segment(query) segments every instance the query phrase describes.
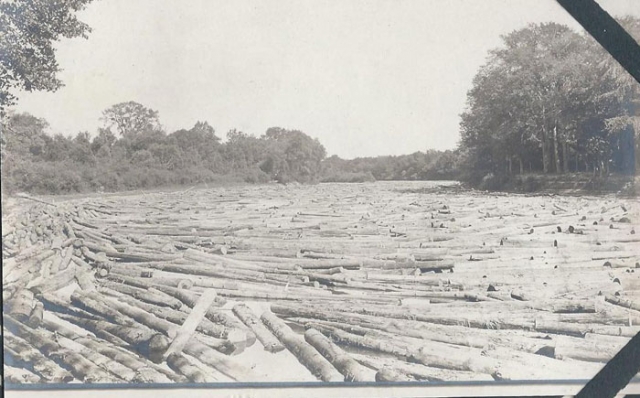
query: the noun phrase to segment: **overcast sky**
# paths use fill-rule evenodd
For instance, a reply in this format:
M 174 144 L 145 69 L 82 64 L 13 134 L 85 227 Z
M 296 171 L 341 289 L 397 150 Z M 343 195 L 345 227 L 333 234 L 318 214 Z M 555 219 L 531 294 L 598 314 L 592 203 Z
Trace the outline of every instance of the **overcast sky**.
M 207 120 L 222 138 L 232 127 L 258 136 L 271 126 L 300 129 L 323 143 L 329 154 L 344 157 L 408 154 L 419 150 L 455 148 L 459 135 L 458 123 L 473 76 L 484 61 L 488 50 L 500 45 L 500 36 L 533 22 L 556 21 L 580 30 L 579 25 L 553 0 L 222 0 L 95 0 L 78 17 L 93 28 L 88 39 L 62 40 L 56 52 L 65 86 L 54 93 L 22 93 L 16 109 L 42 117 L 50 123 L 50 132 L 70 135 L 82 131 L 96 132 L 103 110 L 116 103 L 132 100 L 159 111 L 161 122 L 168 132 L 191 127 L 198 120 Z M 638 0 L 599 0 L 600 4 L 614 15 L 640 15 Z

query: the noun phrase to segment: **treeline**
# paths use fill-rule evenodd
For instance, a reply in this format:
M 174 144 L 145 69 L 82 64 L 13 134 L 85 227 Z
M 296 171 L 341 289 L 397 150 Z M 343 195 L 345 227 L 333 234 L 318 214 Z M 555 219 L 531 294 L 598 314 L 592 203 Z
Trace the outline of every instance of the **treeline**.
M 553 23 L 544 23 L 530 26 L 503 36 L 503 47 L 491 51 L 486 64 L 481 67 L 468 94 L 468 107 L 461 117 L 461 137 L 459 148 L 462 178 L 470 183 L 488 188 L 498 188 L 515 175 L 527 173 L 551 173 L 586 172 L 601 177 L 614 173 L 633 174 L 638 167 L 635 151 L 639 149 L 638 141 L 634 141 L 634 131 L 639 125 L 640 86 L 590 35 L 577 33 L 565 26 Z M 627 17 L 620 20 L 624 28 L 636 39 L 640 39 L 640 20 Z
M 104 125 L 93 136 L 86 132 L 82 132 L 73 137 L 47 134 L 47 121 L 26 113 L 11 113 L 2 123 L 2 179 L 5 192 L 64 193 L 95 191 L 115 191 L 175 185 L 191 185 L 205 183 L 231 183 L 235 182 L 264 183 L 269 181 L 310 183 L 319 182 L 357 182 L 385 180 L 447 179 L 456 177 L 455 158 L 452 151 L 440 152 L 436 151 L 418 152 L 410 155 L 344 160 L 336 156 L 326 159 L 326 151 L 320 142 L 297 130 L 270 128 L 260 137 L 234 130 L 228 131 L 224 143 L 207 122 L 197 122 L 192 128 L 166 133 L 160 124 L 158 112 L 134 102 L 125 102 L 113 106 L 103 112 Z
M 417 152 L 407 155 L 393 156 L 366 157 L 347 160 L 334 156 L 329 157 L 323 162 L 322 181 L 329 182 L 359 182 L 381 180 L 456 180 L 459 176 L 459 157 L 457 151 L 443 151 L 429 150 L 425 152 Z
M 103 113 L 105 124 L 93 137 L 85 131 L 71 138 L 60 134 L 53 136 L 46 133 L 47 125 L 46 121 L 25 113 L 13 113 L 4 119 L 2 129 L 2 179 L 5 192 L 23 191 L 41 193 L 56 193 L 127 190 L 172 185 L 188 185 L 212 182 L 265 182 L 274 180 L 280 182 L 313 182 L 319 179 L 322 161 L 326 155 L 325 149 L 319 142 L 300 131 L 270 128 L 260 138 L 234 130 L 229 131 L 224 144 L 207 122 L 198 122 L 190 129 L 183 129 L 167 134 L 160 125 L 157 112 L 133 101 L 112 106 Z
M 173 185 L 189 185 L 212 182 L 358 182 L 380 180 L 411 180 L 458 179 L 484 189 L 503 189 L 515 181 L 524 182 L 523 174 L 587 173 L 604 178 L 610 174 L 634 174 L 639 165 L 640 140 L 634 140 L 634 133 L 640 126 L 640 86 L 590 37 L 553 22 L 528 26 L 504 36 L 502 46 L 490 52 L 487 62 L 480 68 L 467 95 L 467 107 L 461 116 L 459 144 L 457 150 L 417 152 L 409 155 L 372 157 L 347 160 L 334 156 L 328 158 L 321 143 L 300 131 L 273 127 L 258 137 L 234 130 L 228 131 L 224 143 L 207 122 L 197 122 L 193 127 L 167 133 L 160 124 L 158 112 L 132 101 L 116 104 L 103 112 L 103 126 L 93 135 L 83 131 L 74 137 L 46 134 L 47 122 L 29 114 L 9 113 L 2 118 L 2 179 L 4 192 L 60 193 L 94 191 L 112 191 Z M 628 17 L 619 21 L 635 37 L 640 39 L 640 20 Z

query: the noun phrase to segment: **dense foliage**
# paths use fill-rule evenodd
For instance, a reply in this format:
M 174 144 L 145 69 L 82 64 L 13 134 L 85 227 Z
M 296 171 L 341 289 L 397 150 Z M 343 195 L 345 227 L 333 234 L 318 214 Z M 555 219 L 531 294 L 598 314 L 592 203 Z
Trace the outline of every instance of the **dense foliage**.
M 83 9 L 92 0 L 68 0 L 62 1 L 40 0 L 0 0 L 0 114 L 16 101 L 16 89 L 28 91 L 54 91 L 63 84 L 57 77 L 59 67 L 55 57 L 55 51 L 53 44 L 61 38 L 86 37 L 91 28 L 75 17 L 75 13 Z
M 425 152 L 416 152 L 410 155 L 369 157 L 350 160 L 344 160 L 334 155 L 325 160 L 323 166 L 323 181 L 332 182 L 357 182 L 381 180 L 448 180 L 457 179 L 459 175 L 459 157 L 457 151 L 443 151 L 429 150 Z
M 543 23 L 515 31 L 503 37 L 503 47 L 491 51 L 487 63 L 478 71 L 468 95 L 468 108 L 461 116 L 461 139 L 459 147 L 464 177 L 467 181 L 479 183 L 488 175 L 498 178 L 528 172 L 556 173 L 575 172 L 589 172 L 602 176 L 613 172 L 631 174 L 635 172 L 636 162 L 634 155 L 634 122 L 637 126 L 640 87 L 590 36 L 578 34 L 565 26 L 552 23 Z M 640 20 L 625 17 L 620 23 L 636 38 L 640 38 Z
M 25 113 L 10 113 L 3 124 L 2 151 L 2 173 L 4 189 L 8 191 L 24 191 L 57 193 L 96 190 L 119 190 L 160 186 L 235 181 L 255 182 L 280 181 L 316 182 L 319 178 L 322 161 L 326 155 L 324 146 L 301 131 L 270 127 L 260 138 L 234 130 L 227 133 L 227 141 L 223 144 L 208 122 L 197 122 L 190 130 L 183 129 L 167 134 L 160 125 L 157 112 L 134 102 L 113 105 L 103 113 L 105 124 L 93 137 L 84 131 L 73 137 L 47 135 L 47 121 Z
M 258 137 L 235 130 L 228 131 L 224 143 L 216 134 L 215 129 L 206 122 L 198 122 L 190 129 L 181 129 L 167 135 L 161 126 L 157 112 L 133 101 L 112 106 L 103 112 L 104 125 L 93 135 L 83 131 L 74 137 L 47 134 L 47 121 L 25 113 L 10 113 L 3 124 L 2 149 L 2 178 L 5 191 L 26 191 L 42 193 L 61 193 L 103 190 L 110 191 L 173 185 L 187 185 L 211 182 L 246 182 L 255 183 L 272 181 L 310 183 L 322 181 L 355 182 L 382 180 L 450 179 L 455 177 L 456 158 L 452 152 L 431 151 L 402 156 L 390 156 L 344 160 L 334 156 L 326 159 L 326 150 L 319 142 L 300 131 L 273 127 Z

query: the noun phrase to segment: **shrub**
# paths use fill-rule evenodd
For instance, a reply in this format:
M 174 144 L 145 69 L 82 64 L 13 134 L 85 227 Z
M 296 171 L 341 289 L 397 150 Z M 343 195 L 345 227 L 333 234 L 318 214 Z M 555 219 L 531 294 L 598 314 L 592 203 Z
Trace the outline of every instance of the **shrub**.
M 478 187 L 479 189 L 483 190 L 492 191 L 502 190 L 509 180 L 509 177 L 505 175 L 501 174 L 487 173 L 482 179 Z

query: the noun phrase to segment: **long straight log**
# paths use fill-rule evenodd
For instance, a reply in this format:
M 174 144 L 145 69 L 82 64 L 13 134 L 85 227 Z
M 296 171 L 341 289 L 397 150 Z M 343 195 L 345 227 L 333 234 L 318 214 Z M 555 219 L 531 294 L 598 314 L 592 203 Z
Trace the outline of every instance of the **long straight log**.
M 555 358 L 560 359 L 570 358 L 575 360 L 606 363 L 624 346 L 625 342 L 615 344 L 599 342 L 597 344 L 593 341 L 588 341 L 584 339 L 578 339 L 569 337 L 559 336 L 554 338 L 555 342 L 555 351 L 554 349 Z
M 49 330 L 74 341 L 111 359 L 136 372 L 135 376 L 131 381 L 146 383 L 167 383 L 173 381 L 182 382 L 187 380 L 180 377 L 173 373 L 157 367 L 154 363 L 145 361 L 140 357 L 134 355 L 122 349 L 111 345 L 101 340 L 89 337 L 83 336 L 59 323 L 46 319 L 43 322 L 43 326 Z
M 252 310 L 243 303 L 238 303 L 232 309 L 233 313 L 252 331 L 263 346 L 266 351 L 274 353 L 281 351 L 285 348 L 278 340 L 260 321 L 258 317 L 254 314 Z
M 628 299 L 623 299 L 618 297 L 606 296 L 605 297 L 605 301 L 615 305 L 633 310 L 638 311 L 640 311 L 640 301 L 636 302 Z
M 455 325 L 483 329 L 509 329 L 532 330 L 534 326 L 534 322 L 522 321 L 514 321 L 504 318 L 477 319 L 460 317 L 451 315 L 438 315 L 422 314 L 403 310 L 377 309 L 369 310 L 363 307 L 355 310 L 361 314 L 379 317 L 412 320 L 443 325 Z M 289 306 L 273 304 L 270 309 L 276 314 L 288 316 L 297 316 L 341 321 L 343 318 L 336 317 L 336 313 L 331 313 L 318 309 L 302 308 L 298 306 Z M 334 309 L 340 311 L 340 307 Z
M 27 285 L 29 289 L 33 291 L 36 294 L 47 292 L 54 291 L 61 289 L 73 283 L 76 273 L 76 265 L 72 263 L 64 269 L 59 272 L 52 277 L 33 285 Z
M 347 347 L 353 347 L 363 349 L 374 352 L 392 355 L 404 359 L 410 355 L 405 345 L 398 344 L 394 341 L 389 341 L 382 339 L 373 338 L 366 335 L 358 335 L 344 331 L 340 329 L 316 323 L 308 323 L 305 327 L 313 328 L 323 333 L 333 341 L 339 345 Z
M 7 384 L 31 384 L 38 383 L 42 380 L 39 376 L 33 373 L 26 369 L 14 367 L 7 364 L 5 364 L 3 368 L 4 372 L 4 382 Z
M 184 348 L 184 353 L 191 355 L 225 375 L 238 382 L 253 382 L 260 381 L 260 377 L 254 372 L 240 363 L 221 353 L 203 344 L 197 339 L 191 338 Z
M 199 251 L 191 249 L 187 249 L 184 253 L 184 258 L 187 259 L 201 262 L 207 264 L 223 265 L 226 267 L 233 269 L 240 269 L 257 271 L 262 270 L 262 267 L 258 266 L 249 262 L 234 259 L 222 256 Z
M 305 331 L 305 340 L 315 348 L 339 371 L 344 375 L 346 381 L 353 381 L 357 382 L 370 381 L 361 365 L 359 364 L 344 351 L 321 333 L 311 327 Z
M 52 293 L 48 292 L 49 293 L 42 293 L 37 296 L 40 301 L 43 302 L 45 310 L 74 316 L 88 319 L 99 320 L 100 318 L 96 315 L 85 310 L 73 306 L 70 301 L 65 300 Z
M 307 368 L 315 376 L 325 382 L 342 380 L 343 378 L 336 370 L 322 355 L 293 332 L 285 323 L 270 312 L 266 312 L 261 315 L 261 320 L 274 335 L 295 355 L 299 362 Z
M 397 335 L 450 344 L 451 345 L 484 349 L 495 346 L 503 346 L 508 348 L 525 352 L 543 355 L 553 351 L 553 345 L 550 340 L 537 338 L 529 338 L 522 336 L 499 336 L 496 332 L 491 335 L 481 334 L 469 334 L 467 330 L 461 333 L 458 328 L 449 326 L 445 328 L 440 328 L 436 331 L 432 331 L 428 328 L 415 329 L 405 323 L 393 321 L 388 325 L 382 326 L 379 330 Z
M 102 286 L 130 296 L 145 302 L 156 305 L 168 307 L 174 309 L 179 309 L 183 306 L 181 301 L 162 292 L 158 291 L 153 291 L 112 282 L 104 282 Z
M 169 341 L 162 334 L 142 326 L 132 327 L 117 325 L 104 321 L 97 321 L 65 316 L 59 316 L 63 319 L 67 320 L 93 332 L 97 335 L 101 332 L 107 332 L 116 336 L 132 346 L 136 351 L 150 359 L 152 362 L 159 363 L 162 361 L 162 356 L 169 346 Z
M 494 381 L 494 378 L 489 375 L 467 371 L 456 371 L 448 369 L 442 369 L 425 366 L 421 364 L 409 363 L 391 358 L 381 358 L 373 357 L 361 354 L 352 353 L 351 355 L 356 361 L 369 368 L 379 371 L 386 368 L 394 369 L 417 380 L 436 381 Z
M 210 307 L 205 315 L 206 318 L 215 324 L 220 324 L 230 329 L 228 333 L 233 333 L 233 335 L 239 335 L 238 331 L 242 331 L 245 336 L 237 341 L 243 341 L 246 346 L 249 347 L 255 343 L 256 337 L 254 333 L 243 326 L 243 325 L 228 314 L 214 307 L 225 303 L 216 297 L 217 303 Z M 189 308 L 193 308 L 197 302 L 199 295 L 193 292 L 180 289 L 173 288 L 166 286 L 157 286 L 158 289 L 178 299 Z
M 190 308 L 193 308 L 196 304 L 199 298 L 200 294 L 193 291 L 189 291 L 184 289 L 180 289 L 167 286 L 157 285 L 154 288 L 173 298 L 179 301 Z M 217 296 L 214 301 L 214 306 L 221 306 L 225 304 L 226 300 Z
M 534 330 L 541 332 L 565 335 L 582 337 L 591 330 L 588 325 L 580 324 L 575 324 L 563 322 L 543 321 L 536 320 L 534 326 Z
M 63 347 L 78 354 L 92 362 L 96 365 L 106 370 L 111 374 L 116 377 L 115 381 L 125 381 L 129 382 L 133 381 L 137 374 L 132 370 L 118 362 L 114 361 L 110 358 L 99 353 L 75 341 L 62 336 L 56 336 L 56 341 Z
M 97 300 L 101 298 L 105 301 L 105 305 L 112 307 L 118 312 L 126 316 L 125 319 L 129 318 L 134 320 L 136 322 L 122 323 L 118 323 L 124 326 L 135 326 L 137 323 L 162 333 L 171 339 L 175 338 L 178 327 L 174 324 L 158 317 L 142 309 L 121 302 L 114 298 L 106 299 L 98 294 L 92 294 L 90 298 Z
M 33 329 L 25 325 L 8 315 L 4 318 L 8 328 L 18 334 L 49 357 L 64 364 L 69 368 L 75 377 L 87 383 L 106 382 L 114 381 L 114 377 L 104 370 L 74 351 L 62 347 L 59 343 L 54 340 L 52 336 L 41 329 Z
M 54 383 L 67 383 L 73 380 L 74 376 L 68 371 L 46 356 L 31 344 L 22 338 L 15 335 L 4 329 L 3 337 L 4 339 L 4 348 L 13 358 L 29 365 L 31 369 L 39 375 L 44 381 Z
M 96 253 L 100 252 L 104 252 L 107 257 L 114 258 L 124 262 L 139 262 L 162 261 L 170 261 L 182 257 L 178 255 L 156 254 L 143 253 L 139 252 L 129 252 L 125 253 L 102 246 L 97 245 L 87 241 L 83 241 L 83 248 L 87 248 Z M 84 250 L 83 254 L 87 254 Z
M 212 304 L 217 294 L 215 290 L 211 289 L 202 294 L 196 304 L 192 309 L 184 322 L 177 331 L 176 335 L 167 351 L 164 354 L 165 358 L 170 355 L 176 353 L 181 353 L 185 345 L 194 335 L 199 324 L 203 320 L 208 309 Z
M 157 317 L 168 321 L 177 325 L 183 324 L 188 315 L 187 313 L 166 307 L 162 307 L 147 303 L 125 295 L 120 296 L 116 296 L 118 300 L 128 304 L 133 307 L 138 308 L 156 316 Z M 213 337 L 223 339 L 227 338 L 231 329 L 222 325 L 215 324 L 207 319 L 203 319 L 198 326 L 197 330 L 202 333 Z
M 71 296 L 71 303 L 80 308 L 99 315 L 110 322 L 120 324 L 126 326 L 134 326 L 135 323 L 132 318 L 124 315 L 114 308 L 112 304 L 107 301 L 106 303 L 103 296 L 92 294 L 82 291 L 75 291 Z
M 191 382 L 199 383 L 203 383 L 209 381 L 205 374 L 199 369 L 193 365 L 186 359 L 184 355 L 177 353 L 173 353 L 167 357 L 167 365 L 172 369 L 187 377 Z

